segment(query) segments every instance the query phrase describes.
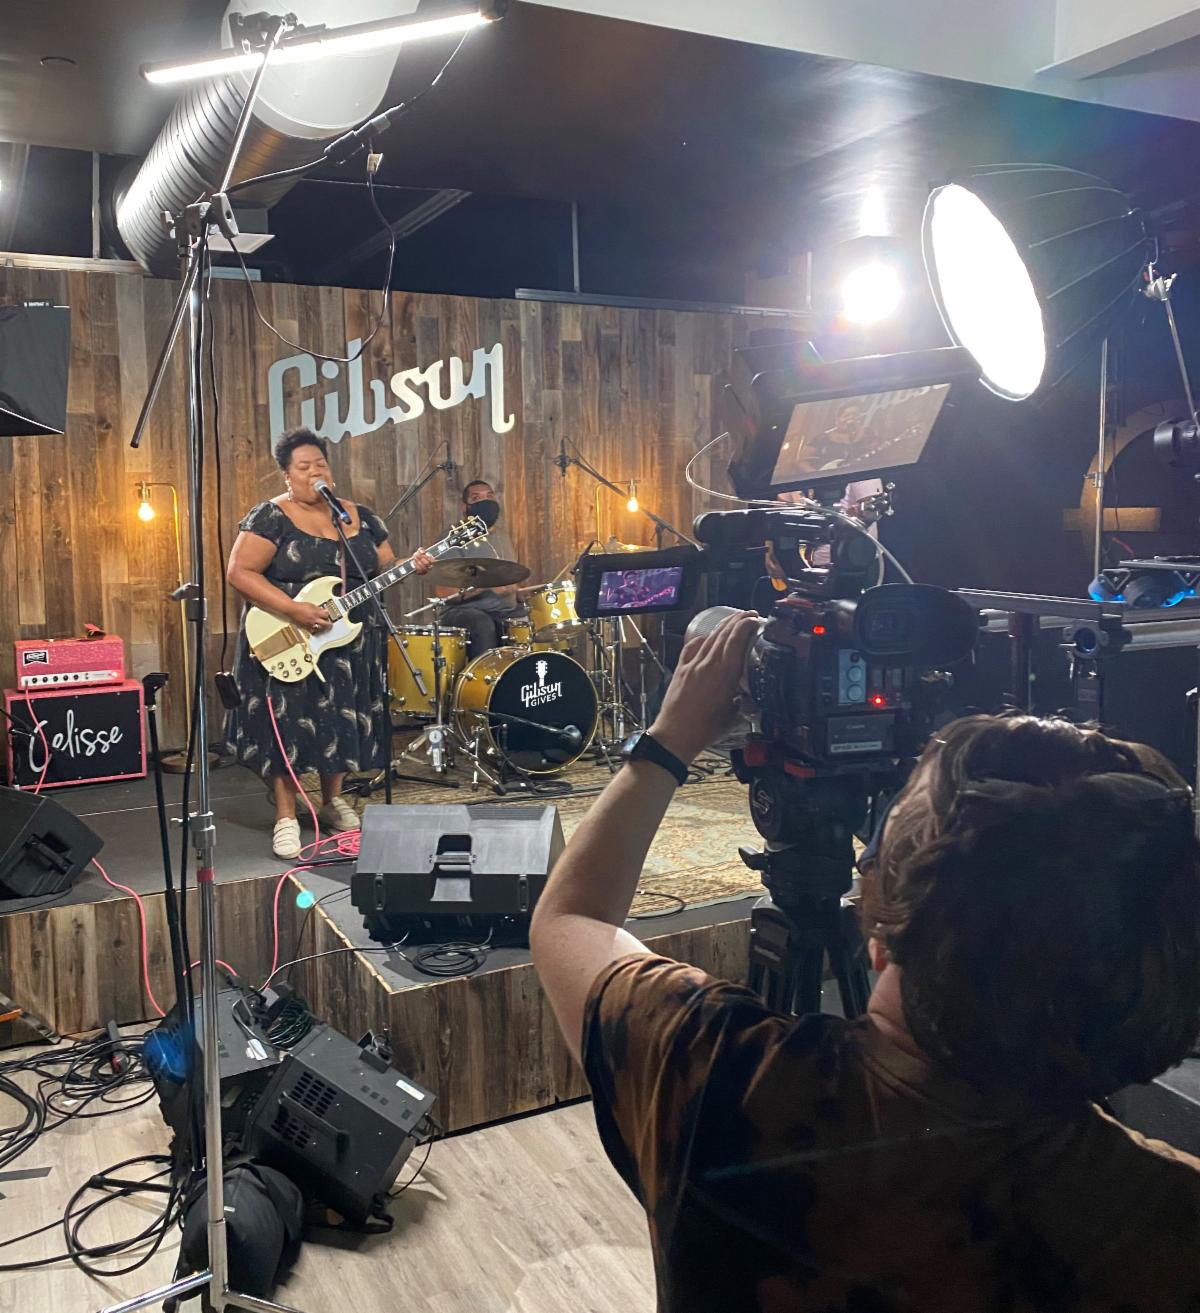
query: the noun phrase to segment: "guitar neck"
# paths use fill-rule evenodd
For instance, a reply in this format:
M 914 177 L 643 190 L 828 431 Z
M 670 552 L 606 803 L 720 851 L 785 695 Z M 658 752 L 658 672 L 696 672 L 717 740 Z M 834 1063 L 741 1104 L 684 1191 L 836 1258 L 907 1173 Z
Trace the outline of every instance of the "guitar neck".
M 344 615 L 363 603 L 414 573 L 414 568 L 410 561 L 399 562 L 352 591 L 340 595 L 330 600 L 336 605 L 339 614 Z M 428 555 L 437 560 L 456 549 L 444 540 L 427 549 Z

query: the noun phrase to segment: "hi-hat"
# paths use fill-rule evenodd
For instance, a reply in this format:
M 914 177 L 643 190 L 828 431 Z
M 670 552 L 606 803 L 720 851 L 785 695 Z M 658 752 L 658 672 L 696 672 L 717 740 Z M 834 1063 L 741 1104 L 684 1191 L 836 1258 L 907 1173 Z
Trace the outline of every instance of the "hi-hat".
M 522 582 L 530 577 L 531 568 L 512 561 L 488 557 L 443 559 L 434 564 L 425 577 L 430 585 L 461 589 L 468 588 L 494 588 Z

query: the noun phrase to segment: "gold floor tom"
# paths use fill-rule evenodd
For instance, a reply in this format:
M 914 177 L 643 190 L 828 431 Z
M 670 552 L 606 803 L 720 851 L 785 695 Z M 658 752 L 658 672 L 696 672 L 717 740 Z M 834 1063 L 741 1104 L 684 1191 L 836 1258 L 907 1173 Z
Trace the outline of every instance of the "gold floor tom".
M 425 687 L 423 693 L 408 666 L 397 651 L 394 643 L 389 643 L 388 668 L 393 712 L 419 719 L 437 719 L 435 664 L 435 632 L 432 626 L 406 625 L 398 627 L 401 644 Z M 455 681 L 467 665 L 467 631 L 459 628 L 441 628 L 438 632 L 442 658 L 441 691 L 443 707 L 448 706 Z

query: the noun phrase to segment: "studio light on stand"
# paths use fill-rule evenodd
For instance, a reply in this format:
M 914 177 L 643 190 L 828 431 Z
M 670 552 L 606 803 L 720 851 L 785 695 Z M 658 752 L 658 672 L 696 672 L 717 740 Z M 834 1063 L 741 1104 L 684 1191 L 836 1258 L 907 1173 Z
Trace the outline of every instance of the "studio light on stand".
M 366 47 L 337 41 L 362 42 L 364 25 L 337 29 L 300 29 L 294 15 L 257 14 L 239 24 L 234 52 L 219 52 L 219 60 L 247 58 L 241 66 L 253 72 L 218 184 L 171 218 L 181 266 L 181 286 L 130 445 L 136 449 L 144 437 L 179 335 L 187 327 L 186 414 L 190 567 L 194 574 L 180 590 L 191 635 L 191 672 L 196 692 L 194 738 L 202 748 L 208 743 L 205 581 L 202 576 L 205 515 L 202 454 L 204 441 L 202 348 L 206 306 L 200 292 L 212 234 L 219 230 L 231 242 L 239 236 L 229 196 L 263 77 L 275 54 L 294 41 L 310 50 L 308 57 L 324 57 Z M 106 1313 L 127 1313 L 203 1289 L 206 1306 L 218 1313 L 233 1307 L 257 1313 L 293 1313 L 284 1306 L 231 1288 L 226 1217 L 218 995 L 215 883 L 216 824 L 212 809 L 209 754 L 199 751 L 195 763 L 194 813 L 189 817 L 189 833 L 194 847 L 201 928 L 201 1102 L 204 1112 L 204 1210 L 209 1268 L 109 1308 Z M 447 4 L 420 16 L 391 22 L 392 32 L 404 28 L 403 40 L 435 33 L 419 28 L 429 19 L 461 19 L 473 12 L 480 21 L 501 17 L 506 7 L 502 0 L 466 5 Z M 335 140 L 322 155 L 296 171 L 347 158 L 404 111 L 399 105 Z M 174 80 L 190 77 L 209 77 L 229 71 L 229 65 L 202 59 L 144 68 L 147 78 L 174 67 Z
M 894 316 L 900 308 L 904 295 L 902 279 L 894 264 L 881 260 L 873 260 L 848 271 L 841 283 L 841 315 L 845 321 L 858 327 L 870 327 Z
M 1164 306 L 1190 411 L 1189 424 L 1200 428 L 1170 298 L 1173 279 L 1160 277 L 1155 268 L 1157 245 L 1140 210 L 1121 192 L 1097 177 L 1054 165 L 1013 165 L 972 169 L 956 175 L 932 192 L 925 207 L 922 242 L 927 273 L 941 317 L 953 341 L 971 352 L 985 386 L 1000 397 L 1019 402 L 1058 382 L 1098 346 L 1101 365 L 1094 566 L 1096 576 L 1103 566 L 1104 474 L 1108 464 L 1108 332 L 1142 294 Z M 1169 434 L 1155 440 L 1161 449 L 1173 445 Z

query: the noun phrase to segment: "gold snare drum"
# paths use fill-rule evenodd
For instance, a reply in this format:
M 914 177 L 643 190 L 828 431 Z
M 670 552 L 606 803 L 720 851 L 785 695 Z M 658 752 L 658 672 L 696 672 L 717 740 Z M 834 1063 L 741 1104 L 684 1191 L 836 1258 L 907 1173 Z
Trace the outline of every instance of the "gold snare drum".
M 597 725 L 597 694 L 583 666 L 565 654 L 551 651 L 536 652 L 519 646 L 491 650 L 472 661 L 460 678 L 454 691 L 453 723 L 466 745 L 479 748 L 483 756 L 528 776 L 558 774 L 584 754 L 590 744 Z
M 575 583 L 570 580 L 564 580 L 535 589 L 526 599 L 534 638 L 544 641 L 553 636 L 567 636 L 579 633 L 584 628 L 575 610 Z
M 436 719 L 434 648 L 434 629 L 430 626 L 407 625 L 398 627 L 401 643 L 409 659 L 425 686 L 423 693 L 393 643 L 389 643 L 388 668 L 393 710 L 418 719 Z M 467 664 L 467 631 L 459 628 L 442 628 L 438 632 L 443 662 L 441 677 L 442 706 L 448 705 L 454 682 Z

